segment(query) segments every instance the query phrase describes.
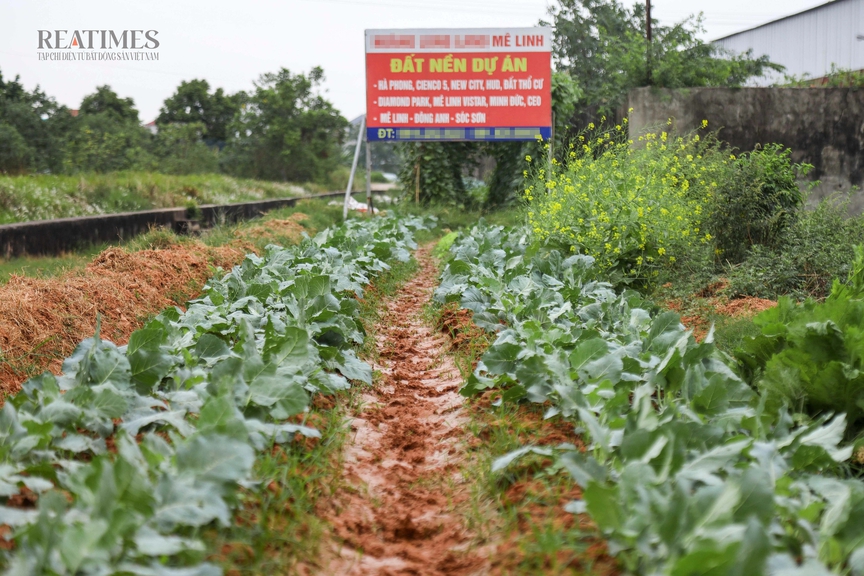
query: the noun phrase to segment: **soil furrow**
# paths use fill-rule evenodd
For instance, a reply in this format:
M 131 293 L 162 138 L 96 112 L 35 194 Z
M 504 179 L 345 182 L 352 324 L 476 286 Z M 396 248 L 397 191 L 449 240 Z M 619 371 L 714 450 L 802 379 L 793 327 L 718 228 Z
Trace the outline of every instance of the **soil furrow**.
M 363 394 L 363 403 L 351 422 L 352 437 L 346 450 L 342 486 L 333 502 L 332 520 L 339 543 L 334 559 L 323 569 L 322 574 L 369 575 L 436 575 L 485 574 L 488 560 L 483 553 L 472 549 L 473 535 L 467 530 L 459 510 L 468 498 L 467 482 L 460 474 L 464 433 L 462 426 L 467 420 L 458 391 L 461 376 L 446 350 L 446 337 L 433 331 L 422 319 L 422 313 L 437 282 L 437 271 L 428 247 L 418 250 L 419 271 L 388 304 L 376 331 L 380 358 L 377 368 L 383 376 L 377 386 Z

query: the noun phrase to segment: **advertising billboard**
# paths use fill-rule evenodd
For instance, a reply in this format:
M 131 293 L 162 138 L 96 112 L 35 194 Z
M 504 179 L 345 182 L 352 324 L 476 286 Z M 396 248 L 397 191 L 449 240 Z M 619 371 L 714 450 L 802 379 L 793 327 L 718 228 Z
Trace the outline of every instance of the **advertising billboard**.
M 367 140 L 408 141 L 533 140 L 539 137 L 547 140 L 551 135 L 551 28 L 529 28 L 483 29 L 432 29 L 366 30 Z

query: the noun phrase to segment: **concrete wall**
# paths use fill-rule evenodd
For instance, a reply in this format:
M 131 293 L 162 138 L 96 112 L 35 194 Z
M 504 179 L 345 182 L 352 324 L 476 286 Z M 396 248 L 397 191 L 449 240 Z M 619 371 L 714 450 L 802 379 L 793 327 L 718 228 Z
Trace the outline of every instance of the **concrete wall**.
M 698 129 L 703 119 L 709 120 L 709 129 L 719 132 L 720 138 L 741 151 L 751 151 L 757 144 L 780 143 L 792 149 L 792 157 L 795 162 L 812 164 L 814 168 L 807 177 L 822 182 L 811 194 L 810 204 L 838 191 L 849 191 L 864 184 L 864 90 L 844 88 L 707 88 L 673 89 L 639 88 L 629 94 L 631 136 L 661 125 L 664 129 L 668 119 L 673 118 L 674 130 L 682 132 Z M 853 191 L 850 212 L 864 213 L 864 191 Z
M 166 227 L 182 233 L 185 229 L 186 208 L 169 208 L 156 210 L 28 222 L 0 225 L 0 259 L 28 255 L 54 255 L 72 251 L 93 244 L 128 240 L 147 231 L 152 227 Z M 343 191 L 312 196 L 258 201 L 225 205 L 201 205 L 200 224 L 204 226 L 226 223 L 232 223 L 257 217 L 272 209 L 295 205 L 297 201 L 310 198 L 330 198 L 339 199 L 345 196 Z

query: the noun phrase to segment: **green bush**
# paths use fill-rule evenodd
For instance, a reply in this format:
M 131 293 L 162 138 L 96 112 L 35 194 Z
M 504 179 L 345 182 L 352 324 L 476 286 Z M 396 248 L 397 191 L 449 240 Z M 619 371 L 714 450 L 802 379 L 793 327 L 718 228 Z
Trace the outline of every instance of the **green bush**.
M 190 123 L 188 124 L 168 124 L 161 126 L 154 142 L 155 153 L 158 157 L 159 171 L 168 174 L 198 174 L 215 173 L 219 171 L 219 155 L 218 148 L 208 146 L 201 140 L 206 126 L 202 123 Z
M 536 236 L 595 258 L 599 270 L 619 280 L 627 277 L 643 281 L 655 278 L 661 269 L 675 266 L 711 242 L 712 238 L 703 225 L 716 190 L 728 170 L 729 157 L 715 137 L 696 134 L 674 137 L 664 131 L 640 136 L 637 144 L 626 138 L 626 122 L 611 129 L 590 129 L 575 138 L 562 165 L 554 159 L 551 174 L 547 175 L 548 164 L 542 159 L 525 158 L 535 169 L 529 173 L 525 193 L 528 220 Z
M 746 257 L 748 249 L 753 245 L 777 246 L 784 232 L 794 220 L 803 199 L 797 180 L 806 174 L 812 166 L 792 163 L 790 157 L 791 151 L 778 144 L 769 144 L 764 147 L 741 155 L 730 161 L 725 177 L 715 192 L 706 225 L 714 237 L 718 256 L 722 260 L 734 263 L 740 262 Z
M 26 173 L 31 164 L 32 166 L 34 153 L 32 149 L 20 134 L 14 127 L 4 123 L 0 123 L 0 173 L 19 174 Z
M 823 298 L 828 295 L 833 279 L 846 277 L 850 272 L 856 244 L 864 244 L 864 217 L 848 218 L 847 203 L 828 199 L 823 201 L 813 210 L 800 209 L 789 227 L 780 234 L 773 247 L 755 245 L 750 248 L 743 262 L 723 268 L 722 272 L 729 280 L 727 291 L 730 296 L 749 295 L 774 299 L 781 295 L 789 295 L 800 300 L 807 297 Z
M 419 168 L 419 200 L 422 205 L 445 204 L 470 209 L 477 208 L 474 198 L 468 195 L 463 175 L 468 169 L 474 165 L 478 147 L 476 143 L 468 142 L 407 142 L 399 145 L 397 149 L 402 164 L 398 176 L 405 198 L 414 200 L 417 189 L 417 172 Z

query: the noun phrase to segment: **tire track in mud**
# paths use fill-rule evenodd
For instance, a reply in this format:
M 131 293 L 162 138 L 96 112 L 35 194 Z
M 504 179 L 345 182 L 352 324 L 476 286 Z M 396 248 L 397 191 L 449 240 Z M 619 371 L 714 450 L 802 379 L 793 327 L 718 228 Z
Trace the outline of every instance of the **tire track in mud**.
M 416 254 L 420 270 L 388 303 L 377 328 L 377 343 L 381 358 L 377 367 L 384 375 L 379 385 L 363 394 L 362 405 L 351 421 L 351 437 L 345 452 L 342 484 L 333 501 L 331 520 L 340 543 L 333 559 L 323 567 L 321 574 L 367 576 L 485 574 L 489 565 L 485 554 L 472 548 L 473 538 L 457 508 L 468 499 L 467 481 L 461 476 L 463 425 L 469 419 L 462 411 L 462 397 L 457 393 L 462 379 L 451 357 L 446 352 L 447 339 L 422 322 L 422 311 L 437 283 L 437 271 L 430 253 L 432 247 L 423 247 Z

